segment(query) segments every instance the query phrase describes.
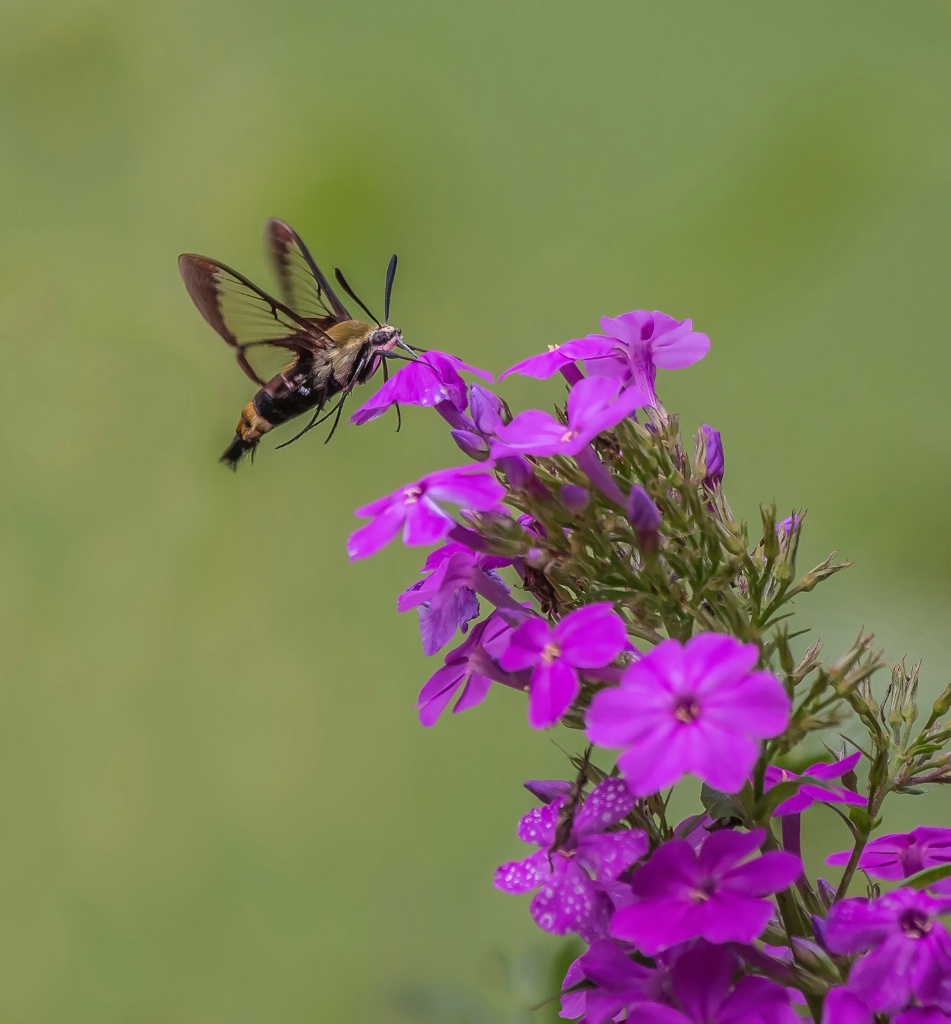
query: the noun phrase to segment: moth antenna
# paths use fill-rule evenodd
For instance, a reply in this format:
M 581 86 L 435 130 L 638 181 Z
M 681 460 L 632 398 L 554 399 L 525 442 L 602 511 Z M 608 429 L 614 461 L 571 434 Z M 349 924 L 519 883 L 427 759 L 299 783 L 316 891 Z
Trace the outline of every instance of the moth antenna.
M 386 274 L 384 304 L 384 322 L 389 323 L 389 318 L 391 295 L 397 267 L 397 255 L 394 253 L 389 262 Z
M 380 327 L 381 323 L 356 294 L 349 284 L 346 280 L 341 270 L 335 267 L 335 276 L 337 281 L 341 287 L 354 302 Z

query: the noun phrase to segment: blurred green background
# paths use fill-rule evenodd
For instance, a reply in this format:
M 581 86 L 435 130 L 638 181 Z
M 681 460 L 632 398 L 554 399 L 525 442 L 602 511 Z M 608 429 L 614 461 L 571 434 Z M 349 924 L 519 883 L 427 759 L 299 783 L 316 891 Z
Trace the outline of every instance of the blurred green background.
M 943 685 L 949 662 L 948 414 L 951 109 L 948 2 L 525 2 L 120 2 L 3 0 L 0 9 L 0 329 L 3 349 L 3 651 L 0 1017 L 4 1022 L 227 1022 L 418 1019 L 457 1020 L 454 991 L 481 993 L 509 1008 L 529 1001 L 506 987 L 493 951 L 557 950 L 536 936 L 526 903 L 491 891 L 493 866 L 518 853 L 513 823 L 530 804 L 519 781 L 565 771 L 551 737 L 528 734 L 520 701 L 509 693 L 426 732 L 411 707 L 428 673 L 412 618 L 395 614 L 395 594 L 414 579 L 422 554 L 394 549 L 354 566 L 344 556 L 353 508 L 433 468 L 460 460 L 434 416 L 408 409 L 400 436 L 391 419 L 341 431 L 327 448 L 316 436 L 231 474 L 215 463 L 252 388 L 186 297 L 174 261 L 180 251 L 204 252 L 269 285 L 259 234 L 267 216 L 289 219 L 324 264 L 339 264 L 377 307 L 389 253 L 401 254 L 393 317 L 413 343 L 447 349 L 495 371 L 550 344 L 596 329 L 597 317 L 642 307 L 690 317 L 714 342 L 704 363 L 658 382 L 691 433 L 702 419 L 723 431 L 730 501 L 749 516 L 762 498 L 808 510 L 805 560 L 837 548 L 859 566 L 810 598 L 804 618 L 837 646 L 864 625 L 876 629 L 892 655 L 925 655 L 928 686 Z M 942 795 L 895 807 L 893 824 L 951 823 Z M 505 393 L 517 403 L 549 404 L 558 392 L 550 383 L 513 382 Z M 406 987 L 438 989 L 409 1006 Z

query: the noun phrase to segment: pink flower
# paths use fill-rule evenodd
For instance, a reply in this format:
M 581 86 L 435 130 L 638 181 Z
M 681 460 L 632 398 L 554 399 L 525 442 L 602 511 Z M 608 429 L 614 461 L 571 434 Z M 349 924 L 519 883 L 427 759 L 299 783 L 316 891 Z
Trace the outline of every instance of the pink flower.
M 506 493 L 505 489 L 491 474 L 491 462 L 473 466 L 440 470 L 356 510 L 357 516 L 372 517 L 372 521 L 359 528 L 349 538 L 347 548 L 351 560 L 366 557 L 381 549 L 402 530 L 404 543 L 410 546 L 433 544 L 444 538 L 456 523 L 439 503 L 447 502 L 478 511 L 487 511 L 497 507 Z
M 759 652 L 755 645 L 744 645 L 729 635 L 710 633 L 695 636 L 684 645 L 668 639 L 623 672 L 620 686 L 596 693 L 587 715 L 587 736 L 601 746 L 625 748 L 617 763 L 635 794 L 647 795 L 673 784 L 690 772 L 722 792 L 737 792 L 743 787 L 759 754 L 759 741 L 780 734 L 788 723 L 791 703 L 781 683 L 770 672 L 754 671 Z
M 501 668 L 511 671 L 532 668 L 529 701 L 529 724 L 535 728 L 545 728 L 555 724 L 569 708 L 577 695 L 580 685 L 577 670 L 603 667 L 611 663 L 628 644 L 624 623 L 614 611 L 609 602 L 588 605 L 571 612 L 552 628 L 541 618 L 531 618 L 517 627 L 500 659 Z

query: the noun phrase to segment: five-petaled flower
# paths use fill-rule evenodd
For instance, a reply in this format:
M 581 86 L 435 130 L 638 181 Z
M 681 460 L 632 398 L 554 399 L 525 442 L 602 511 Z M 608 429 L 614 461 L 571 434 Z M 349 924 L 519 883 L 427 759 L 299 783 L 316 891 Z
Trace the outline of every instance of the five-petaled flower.
M 523 860 L 505 863 L 497 869 L 494 881 L 495 888 L 511 893 L 524 893 L 540 888 L 530 906 L 530 912 L 539 927 L 556 935 L 574 931 L 590 941 L 606 936 L 606 926 L 615 905 L 611 897 L 615 891 L 624 891 L 626 887 L 613 885 L 620 875 L 645 854 L 649 841 L 643 830 L 627 828 L 608 832 L 626 817 L 634 807 L 635 799 L 621 779 L 609 778 L 598 784 L 575 811 L 572 821 L 564 821 L 570 798 L 566 796 L 541 807 L 535 808 L 521 819 L 517 833 L 520 840 L 542 848 Z
M 615 377 L 640 389 L 655 407 L 660 405 L 655 388 L 656 368 L 675 369 L 690 366 L 705 356 L 711 344 L 707 335 L 692 330 L 692 320 L 678 321 L 662 312 L 639 310 L 613 318 L 601 318 L 600 325 L 605 336 L 613 342 L 612 354 L 585 359 L 585 368 L 588 374 Z
M 726 948 L 699 941 L 678 955 L 670 970 L 670 988 L 674 1005 L 654 1002 L 638 1002 L 627 1019 L 643 1024 L 800 1024 L 801 1019 L 792 1009 L 788 992 L 779 985 L 765 978 L 748 976 L 735 977 L 742 965 L 735 954 Z
M 615 426 L 649 401 L 635 386 L 622 391 L 618 381 L 607 378 L 586 378 L 575 384 L 568 396 L 566 407 L 567 426 L 541 410 L 528 410 L 518 414 L 509 424 L 499 426 L 491 450 L 493 457 L 516 455 L 550 456 L 555 455 L 575 456 L 601 433 Z
M 610 664 L 629 645 L 624 624 L 609 603 L 595 603 L 570 612 L 553 627 L 540 618 L 531 618 L 519 625 L 511 636 L 509 645 L 500 658 L 501 667 L 511 671 L 532 668 L 529 699 L 529 722 L 533 728 L 546 728 L 556 723 L 568 709 L 578 694 L 580 686 L 578 670 L 601 668 Z
M 485 699 L 493 681 L 518 688 L 519 680 L 498 668 L 497 657 L 507 645 L 511 627 L 498 613 L 494 613 L 477 625 L 463 642 L 447 654 L 443 667 L 436 671 L 422 688 L 416 705 L 421 724 L 428 727 L 434 725 L 444 710 L 458 693 L 458 699 L 453 708 L 454 714 L 475 706 Z
M 415 583 L 398 597 L 397 606 L 400 612 L 414 608 L 418 609 L 420 629 L 424 653 L 431 656 L 450 641 L 459 627 L 465 633 L 468 623 L 479 615 L 480 609 L 477 592 L 481 592 L 486 596 L 508 596 L 509 589 L 495 570 L 511 563 L 511 559 L 477 553 L 459 543 L 450 543 L 431 553 L 424 564 L 423 572 L 430 575 Z
M 854 898 L 835 903 L 830 910 L 824 931 L 826 946 L 836 954 L 866 953 L 852 965 L 846 986 L 875 1012 L 892 1013 L 902 1010 L 913 1000 L 921 1004 L 935 1003 L 951 1011 L 951 936 L 936 916 L 951 912 L 951 898 L 938 899 L 911 889 L 898 889 L 873 900 Z
M 410 546 L 431 544 L 443 539 L 455 525 L 453 518 L 441 507 L 440 502 L 447 502 L 478 511 L 486 511 L 498 507 L 507 490 L 489 472 L 490 464 L 484 463 L 479 465 L 440 470 L 356 510 L 357 516 L 372 517 L 372 521 L 357 529 L 349 538 L 347 548 L 351 560 L 369 556 L 382 548 L 402 530 L 404 543 Z
M 951 864 L 951 829 L 932 826 L 920 826 L 907 833 L 890 834 L 881 836 L 868 843 L 862 852 L 857 866 L 872 877 L 890 881 L 906 878 L 925 869 Z M 826 863 L 833 865 L 845 865 L 851 856 L 851 850 L 835 852 L 826 859 Z M 942 879 L 928 887 L 935 893 L 951 896 L 951 879 Z
M 753 670 L 759 656 L 759 649 L 722 633 L 698 634 L 682 646 L 677 640 L 666 640 L 624 671 L 620 686 L 596 693 L 587 715 L 587 734 L 594 744 L 625 748 L 617 763 L 634 792 L 645 796 L 671 785 L 690 772 L 722 792 L 735 793 L 743 787 L 758 756 L 760 740 L 780 734 L 788 723 L 791 703 L 781 683 L 771 673 Z
M 697 852 L 687 840 L 669 840 L 657 848 L 648 862 L 634 873 L 631 886 L 638 901 L 618 910 L 611 923 L 611 935 L 634 943 L 644 953 L 650 956 L 693 938 L 702 937 L 713 943 L 737 942 L 748 943 L 759 937 L 774 912 L 773 903 L 764 897 L 789 887 L 803 872 L 800 858 L 780 850 L 754 856 L 767 837 L 763 829 L 744 833 L 723 830 L 711 833 Z
M 843 759 L 832 763 L 815 763 L 799 774 L 771 765 L 766 767 L 765 786 L 767 790 L 782 783 L 800 779 L 804 780 L 796 792 L 778 805 L 772 813 L 777 816 L 799 814 L 815 803 L 843 803 L 862 807 L 868 800 L 854 791 L 841 786 L 826 786 L 811 784 L 806 780 L 812 778 L 823 783 L 841 777 L 853 771 L 861 757 L 861 752 L 856 752 Z
M 461 414 L 467 406 L 466 384 L 458 371 L 465 371 L 491 381 L 491 374 L 469 365 L 452 355 L 436 351 L 430 351 L 412 360 L 399 370 L 366 402 L 353 413 L 350 419 L 351 423 L 361 425 L 381 415 L 395 404 L 438 407 L 445 404 Z

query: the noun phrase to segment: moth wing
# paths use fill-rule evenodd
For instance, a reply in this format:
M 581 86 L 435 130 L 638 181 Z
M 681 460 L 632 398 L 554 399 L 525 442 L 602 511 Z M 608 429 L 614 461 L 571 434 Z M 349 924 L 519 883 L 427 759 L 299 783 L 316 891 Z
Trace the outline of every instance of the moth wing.
M 319 324 L 305 318 L 285 304 L 267 294 L 242 275 L 221 263 L 195 254 L 183 254 L 179 259 L 179 269 L 188 293 L 207 322 L 234 349 L 238 364 L 251 380 L 260 385 L 264 384 L 283 368 L 298 361 L 325 357 L 335 346 Z
M 303 241 L 289 225 L 278 219 L 271 219 L 265 225 L 266 250 L 275 267 L 283 300 L 295 313 L 325 330 L 334 325 L 351 319 L 350 315 L 317 265 Z

